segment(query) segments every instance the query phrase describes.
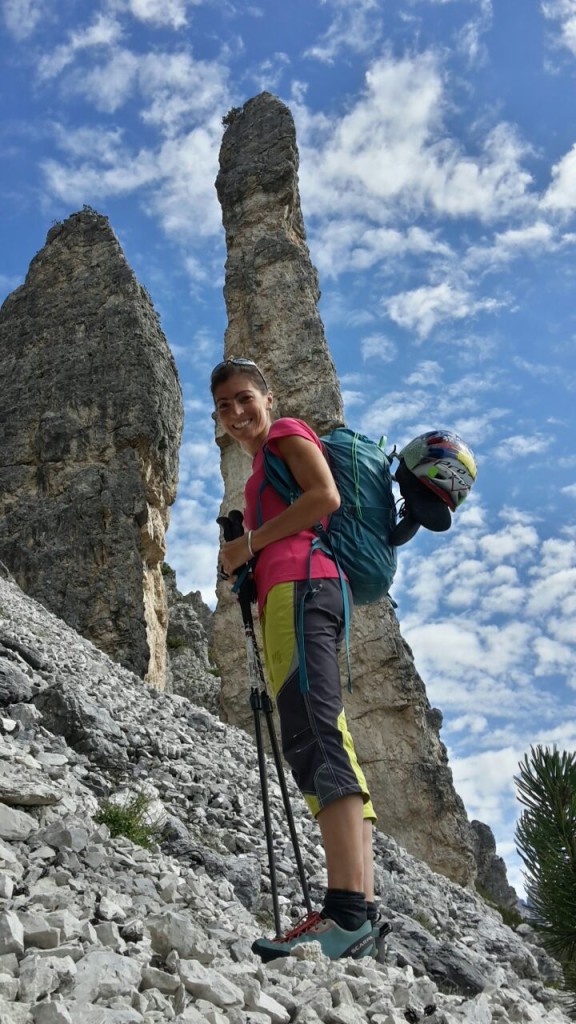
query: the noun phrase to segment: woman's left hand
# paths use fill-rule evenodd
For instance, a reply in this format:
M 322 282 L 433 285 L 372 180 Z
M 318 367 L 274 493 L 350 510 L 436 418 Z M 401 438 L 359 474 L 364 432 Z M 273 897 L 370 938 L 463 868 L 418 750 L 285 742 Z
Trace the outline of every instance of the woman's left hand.
M 250 561 L 251 557 L 248 545 L 248 534 L 246 533 L 242 536 L 221 545 L 220 552 L 220 561 L 224 572 L 231 576 L 247 562 Z

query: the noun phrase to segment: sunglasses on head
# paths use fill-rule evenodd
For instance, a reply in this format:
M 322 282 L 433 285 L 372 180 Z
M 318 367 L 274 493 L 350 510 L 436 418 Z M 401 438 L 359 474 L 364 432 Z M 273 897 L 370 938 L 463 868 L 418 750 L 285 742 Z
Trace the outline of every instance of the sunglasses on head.
M 256 370 L 267 390 L 269 389 L 266 379 L 257 365 L 254 361 L 248 358 L 239 357 L 237 358 L 233 357 L 224 360 L 218 363 L 213 369 L 211 373 L 211 384 L 213 384 L 215 379 L 221 370 L 228 366 L 251 368 Z

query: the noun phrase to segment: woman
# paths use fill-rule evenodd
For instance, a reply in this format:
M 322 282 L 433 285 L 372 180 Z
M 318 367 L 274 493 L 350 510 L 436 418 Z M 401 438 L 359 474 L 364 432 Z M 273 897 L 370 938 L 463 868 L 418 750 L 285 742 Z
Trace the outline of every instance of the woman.
M 372 826 L 375 816 L 364 776 L 358 764 L 342 705 L 338 653 L 343 633 L 343 601 L 337 566 L 329 556 L 317 551 L 309 559 L 315 524 L 329 516 L 340 504 L 339 494 L 317 435 L 301 420 L 284 418 L 271 422 L 273 396 L 259 368 L 249 359 L 230 359 L 218 364 L 211 374 L 211 389 L 219 425 L 253 458 L 252 473 L 245 488 L 245 535 L 222 545 L 220 553 L 222 567 L 229 575 L 256 555 L 255 576 L 267 674 L 280 719 L 283 752 L 296 781 L 320 827 L 326 858 L 328 885 L 322 908 L 280 939 L 258 939 L 251 948 L 265 961 L 290 954 L 294 944 L 318 940 L 328 957 L 375 955 L 373 931 L 378 914 L 374 898 L 372 850 Z M 264 484 L 263 444 L 286 462 L 303 494 L 289 507 L 271 486 Z M 301 692 L 294 610 L 305 599 L 303 638 L 309 690 Z

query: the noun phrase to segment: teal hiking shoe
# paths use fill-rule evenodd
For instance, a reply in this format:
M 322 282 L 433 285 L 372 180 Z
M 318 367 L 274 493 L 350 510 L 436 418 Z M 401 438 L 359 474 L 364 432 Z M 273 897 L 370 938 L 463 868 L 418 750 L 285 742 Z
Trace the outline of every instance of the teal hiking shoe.
M 359 958 L 373 955 L 374 948 L 373 929 L 369 921 L 364 922 L 361 927 L 353 931 L 348 931 L 337 925 L 334 921 L 318 912 L 313 912 L 282 937 L 271 939 L 262 938 L 255 941 L 250 948 L 266 963 L 276 958 L 290 956 L 294 947 L 302 943 L 315 941 L 320 943 L 323 952 L 328 958 L 333 960 L 345 957 Z

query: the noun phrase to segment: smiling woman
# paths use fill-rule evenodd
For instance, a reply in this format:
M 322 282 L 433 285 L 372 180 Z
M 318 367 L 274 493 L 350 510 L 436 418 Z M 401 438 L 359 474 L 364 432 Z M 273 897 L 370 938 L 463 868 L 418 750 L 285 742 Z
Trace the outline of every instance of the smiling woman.
M 322 911 L 311 913 L 303 923 L 280 938 L 256 940 L 252 948 L 265 962 L 279 956 L 288 956 L 296 944 L 317 940 L 330 958 L 371 956 L 375 951 L 375 931 L 378 912 L 374 899 L 372 827 L 375 816 L 364 775 L 357 761 L 342 702 L 338 654 L 344 631 L 344 597 L 337 564 L 320 550 L 310 557 L 316 525 L 340 505 L 339 493 L 317 436 L 303 421 L 284 417 L 272 423 L 273 396 L 260 369 L 250 359 L 228 359 L 216 366 L 211 375 L 211 388 L 217 416 L 222 429 L 253 457 L 252 473 L 245 488 L 247 534 L 221 546 L 220 559 L 228 575 L 255 558 L 254 579 L 256 585 L 268 681 L 280 718 L 283 753 L 321 831 L 326 855 L 328 883 Z M 285 461 L 302 492 L 292 504 L 287 504 L 273 487 L 265 487 L 264 447 Z M 306 671 L 299 671 L 302 658 Z

